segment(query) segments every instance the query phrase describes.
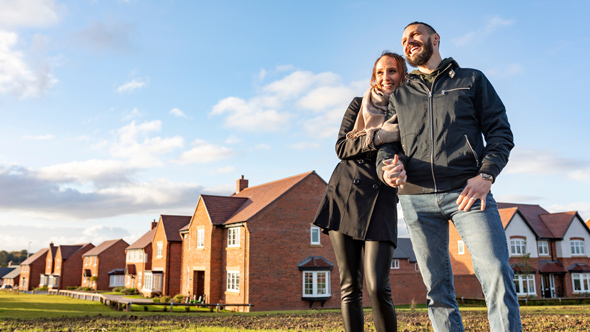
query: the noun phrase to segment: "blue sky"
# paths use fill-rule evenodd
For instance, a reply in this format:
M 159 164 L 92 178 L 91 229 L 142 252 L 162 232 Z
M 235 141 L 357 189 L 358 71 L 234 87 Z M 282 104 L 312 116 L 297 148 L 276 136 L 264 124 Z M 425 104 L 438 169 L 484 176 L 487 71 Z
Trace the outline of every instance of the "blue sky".
M 383 50 L 401 52 L 400 36 L 406 24 L 416 20 L 428 22 L 441 34 L 441 56 L 454 58 L 461 66 L 480 69 L 487 75 L 506 105 L 516 144 L 507 167 L 491 189 L 498 201 L 540 205 L 551 212 L 578 211 L 584 220 L 590 219 L 590 158 L 586 131 L 590 120 L 587 98 L 589 84 L 581 65 L 590 51 L 586 16 L 590 6 L 586 1 L 537 2 L 499 1 L 480 2 L 342 1 L 112 1 L 0 0 L 0 249 L 37 251 L 50 243 L 69 244 L 122 238 L 131 243 L 148 230 L 149 222 L 163 214 L 192 215 L 200 193 L 227 195 L 235 191 L 235 181 L 243 174 L 251 186 L 314 170 L 327 181 L 337 161 L 333 147 L 341 118 L 351 99 L 367 89 L 373 62 Z

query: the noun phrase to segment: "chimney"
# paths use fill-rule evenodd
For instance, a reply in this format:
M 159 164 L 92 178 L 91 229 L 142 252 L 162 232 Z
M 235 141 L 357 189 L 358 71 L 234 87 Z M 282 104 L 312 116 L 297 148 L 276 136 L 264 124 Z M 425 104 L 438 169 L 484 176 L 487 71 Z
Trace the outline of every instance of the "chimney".
M 151 230 L 157 227 L 157 221 L 156 223 L 155 219 L 151 222 L 151 226 L 150 230 Z
M 236 194 L 247 188 L 248 188 L 248 180 L 246 179 L 244 179 L 244 175 L 243 175 L 240 177 L 242 178 L 237 180 L 236 193 Z

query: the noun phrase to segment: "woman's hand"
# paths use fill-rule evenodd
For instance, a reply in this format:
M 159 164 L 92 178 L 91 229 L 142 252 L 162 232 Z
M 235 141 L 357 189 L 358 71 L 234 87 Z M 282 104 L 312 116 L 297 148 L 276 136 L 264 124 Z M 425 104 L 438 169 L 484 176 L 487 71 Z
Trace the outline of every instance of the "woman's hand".
M 405 169 L 403 163 L 400 162 L 397 154 L 393 159 L 384 160 L 382 168 L 384 172 L 383 177 L 385 183 L 394 188 L 401 187 L 403 188 L 403 184 L 407 182 L 407 177 Z

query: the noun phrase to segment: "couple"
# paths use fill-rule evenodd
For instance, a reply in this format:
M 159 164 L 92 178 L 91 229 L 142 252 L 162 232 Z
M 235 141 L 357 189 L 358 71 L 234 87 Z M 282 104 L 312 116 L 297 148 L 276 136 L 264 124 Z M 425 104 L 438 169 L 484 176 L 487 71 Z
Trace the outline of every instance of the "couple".
M 362 285 L 364 272 L 372 306 L 376 331 L 397 331 L 397 324 L 389 280 L 390 265 L 397 238 L 397 188 L 404 216 L 427 292 L 429 316 L 435 331 L 464 331 L 456 299 L 449 255 L 449 219 L 453 222 L 470 251 L 475 272 L 482 286 L 488 308 L 489 323 L 492 331 L 521 331 L 520 313 L 504 231 L 495 201 L 490 191 L 491 186 L 507 162 L 513 141 L 504 106 L 490 83 L 480 71 L 462 68 L 451 58 L 442 59 L 439 52 L 440 36 L 429 24 L 413 21 L 403 31 L 402 44 L 407 63 L 418 68 L 408 75 L 404 59 L 395 53 L 383 53 L 374 65 L 370 88 L 362 98 L 354 98 L 344 116 L 336 145 L 336 153 L 341 160 L 332 175 L 314 222 L 330 235 L 340 272 L 342 313 L 346 332 L 363 331 Z

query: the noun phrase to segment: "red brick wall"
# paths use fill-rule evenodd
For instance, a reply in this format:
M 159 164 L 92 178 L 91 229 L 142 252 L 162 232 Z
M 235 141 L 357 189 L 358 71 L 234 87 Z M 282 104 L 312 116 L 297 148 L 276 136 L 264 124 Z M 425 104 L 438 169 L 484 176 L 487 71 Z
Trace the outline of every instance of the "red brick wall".
M 191 297 L 196 294 L 193 288 L 194 280 L 193 282 L 194 271 L 205 271 L 205 282 L 204 289 L 207 300 L 211 293 L 211 262 L 212 240 L 211 236 L 213 227 L 210 221 L 205 207 L 202 200 L 200 199 L 195 210 L 188 232 L 186 235 L 190 237 L 190 241 L 185 240 L 183 235 L 183 248 L 181 274 L 181 293 Z M 198 229 L 204 229 L 204 244 L 203 248 L 197 248 L 197 237 Z
M 47 252 L 28 265 L 21 265 L 21 281 L 19 283 L 19 289 L 28 291 L 33 289 L 39 286 L 40 278 L 40 274 L 45 273 L 45 265 L 47 257 Z M 22 273 L 22 269 L 26 266 L 28 267 L 28 271 Z M 24 276 L 26 281 L 24 283 L 22 279 Z
M 95 290 L 109 290 L 114 287 L 110 287 L 110 277 L 107 272 L 117 269 L 124 269 L 126 257 L 125 254 L 125 248 L 129 246 L 124 240 L 118 240 L 118 241 L 102 252 L 98 255 L 98 259 L 96 271 L 97 281 Z
M 60 275 L 59 282 L 59 289 L 66 289 L 71 286 L 81 286 L 82 271 L 83 267 L 82 255 L 94 248 L 94 245 L 90 244 L 81 248 L 69 257 L 64 261 L 61 256 L 61 252 L 59 249 L 55 259 L 59 259 L 60 261 L 59 267 L 56 262 L 55 273 Z
M 340 300 L 339 277 L 334 254 L 328 235 L 321 234 L 321 246 L 310 246 L 310 227 L 321 199 L 325 190 L 326 184 L 317 176 L 313 173 L 248 223 L 247 228 L 250 239 L 245 242 L 249 266 L 249 274 L 244 281 L 248 283 L 240 285 L 245 289 L 249 287 L 249 296 L 245 299 L 254 305 L 252 310 L 260 311 L 264 310 L 309 309 L 309 302 L 302 300 L 303 272 L 298 270 L 298 264 L 310 256 L 321 256 L 335 264 L 334 268 L 331 272 L 331 299 L 325 303 L 324 308 L 335 308 L 340 307 Z M 314 307 L 319 307 L 319 303 L 315 302 Z M 367 306 L 369 301 L 364 301 Z

